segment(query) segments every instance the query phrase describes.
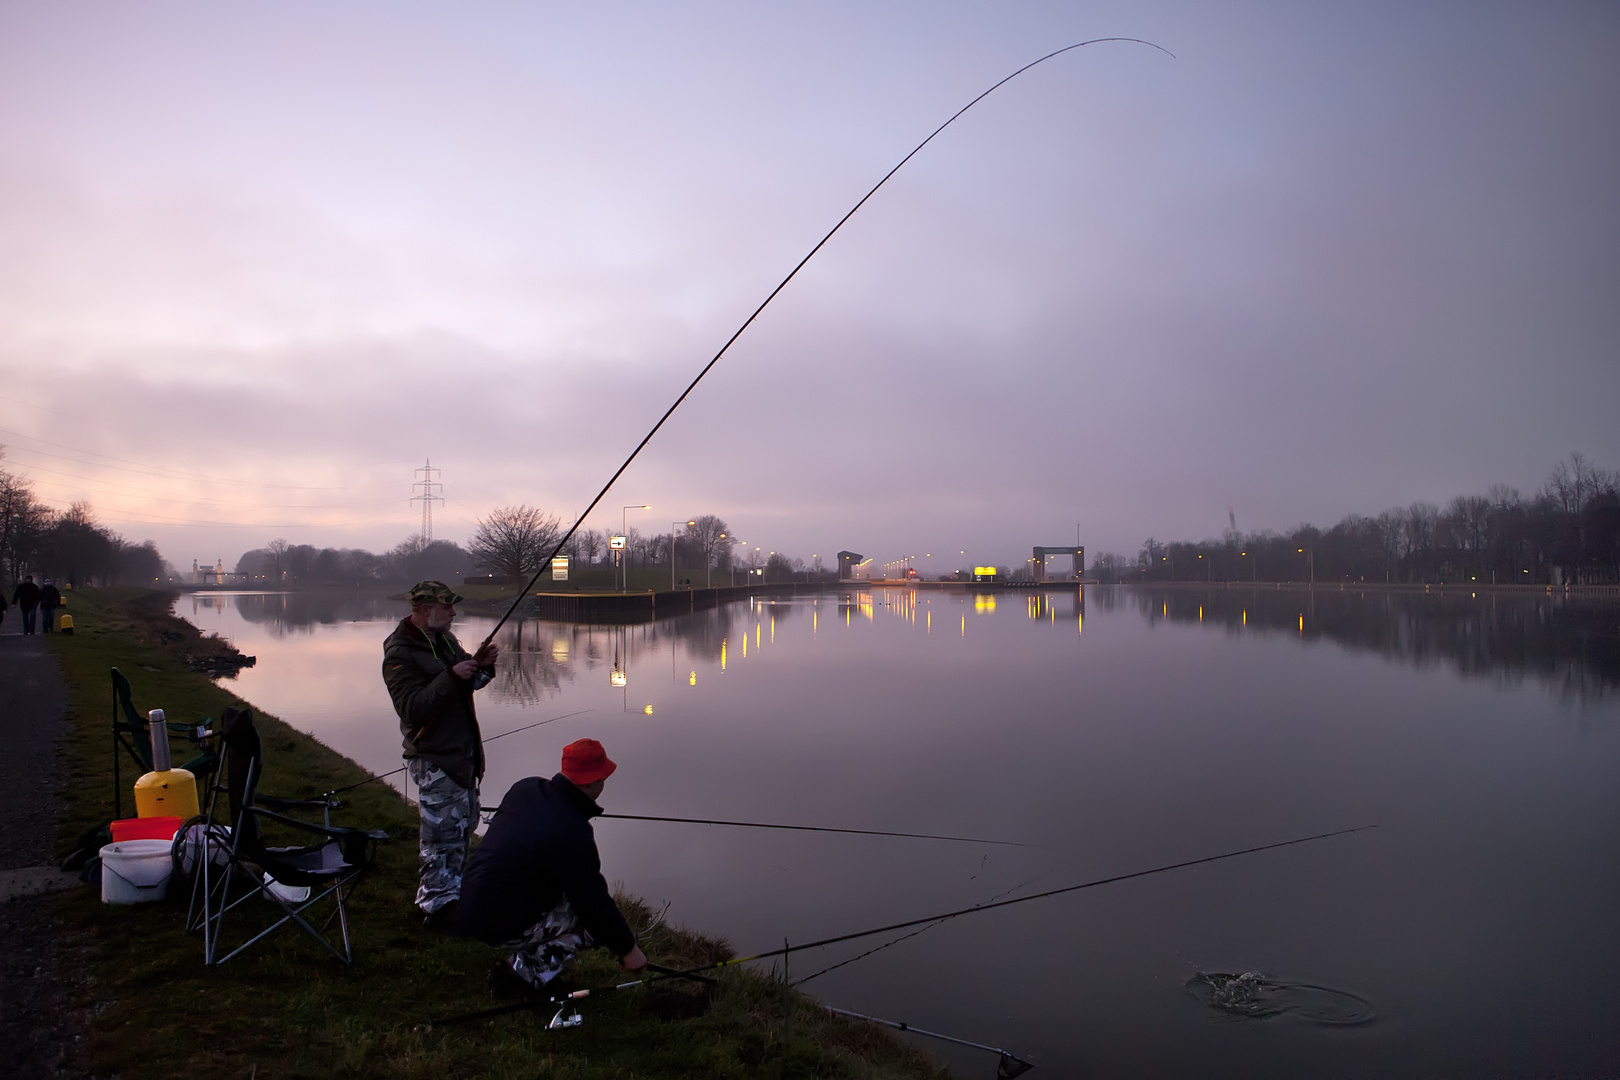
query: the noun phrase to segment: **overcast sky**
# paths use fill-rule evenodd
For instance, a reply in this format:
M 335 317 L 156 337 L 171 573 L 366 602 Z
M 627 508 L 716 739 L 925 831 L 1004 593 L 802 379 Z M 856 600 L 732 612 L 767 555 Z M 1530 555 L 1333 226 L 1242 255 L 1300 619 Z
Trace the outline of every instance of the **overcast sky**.
M 924 551 L 1008 564 L 1079 534 L 1091 552 L 1220 533 L 1231 507 L 1241 529 L 1280 528 L 1511 483 L 1529 492 L 1569 450 L 1620 466 L 1620 5 L 1586 4 L 698 4 L 120 3 L 0 4 L 0 437 L 6 462 L 58 506 L 83 497 L 130 540 L 154 538 L 172 563 L 227 561 L 267 540 L 386 549 L 417 529 L 412 470 L 431 457 L 446 487 L 434 532 L 463 542 L 490 507 L 529 502 L 572 518 L 739 322 L 864 191 L 942 120 L 1003 75 L 1055 48 L 1102 35 L 1150 38 L 1177 56 L 1126 43 L 1089 46 L 1042 65 L 994 93 L 915 158 L 840 232 L 741 339 L 608 496 L 591 524 L 616 527 L 624 503 L 652 503 L 630 522 L 651 531 L 699 513 L 719 513 L 744 540 L 804 558 L 849 547 L 881 560 Z

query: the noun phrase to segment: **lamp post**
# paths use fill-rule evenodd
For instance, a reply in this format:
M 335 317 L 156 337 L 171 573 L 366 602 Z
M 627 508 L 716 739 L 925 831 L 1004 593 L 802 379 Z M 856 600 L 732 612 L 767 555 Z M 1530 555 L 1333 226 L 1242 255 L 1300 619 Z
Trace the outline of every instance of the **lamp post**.
M 675 591 L 676 585 L 676 529 L 682 524 L 679 522 L 672 522 L 670 559 L 671 557 L 671 591 Z M 687 521 L 684 525 L 691 526 L 695 525 L 695 521 Z
M 648 504 L 636 504 L 623 507 L 621 515 L 621 537 L 627 539 L 627 510 L 633 508 L 646 510 L 652 507 Z M 623 575 L 621 591 L 627 591 L 627 574 L 628 570 L 627 557 L 627 547 L 619 549 L 619 560 Z
M 1297 549 L 1299 553 L 1303 553 L 1307 554 L 1309 570 L 1309 582 L 1314 587 L 1314 548 L 1308 550 L 1304 547 Z

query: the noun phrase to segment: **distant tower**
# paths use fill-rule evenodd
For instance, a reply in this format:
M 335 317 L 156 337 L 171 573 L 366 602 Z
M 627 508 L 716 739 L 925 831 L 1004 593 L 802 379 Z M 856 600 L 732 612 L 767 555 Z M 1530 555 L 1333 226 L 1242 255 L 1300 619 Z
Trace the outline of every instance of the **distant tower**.
M 438 493 L 444 486 L 436 480 L 442 470 L 432 467 L 429 459 L 424 466 L 415 470 L 415 475 L 419 478 L 412 484 L 413 494 L 411 502 L 422 502 L 421 540 L 424 547 L 433 541 L 432 522 L 432 507 L 434 502 L 441 502 L 445 501 Z

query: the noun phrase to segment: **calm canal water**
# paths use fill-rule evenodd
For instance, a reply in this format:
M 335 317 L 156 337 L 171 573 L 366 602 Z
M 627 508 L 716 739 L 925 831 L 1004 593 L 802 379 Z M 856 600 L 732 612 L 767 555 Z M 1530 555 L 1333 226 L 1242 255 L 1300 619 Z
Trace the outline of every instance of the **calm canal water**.
M 1023 841 L 1029 848 L 617 821 L 596 828 L 609 876 L 668 909 L 670 920 L 727 936 L 745 953 L 1307 834 L 1376 823 L 1377 829 L 950 920 L 805 984 L 826 1002 L 1013 1049 L 1050 1077 L 1599 1077 L 1620 1071 L 1620 607 L 1542 598 L 1088 588 L 1085 593 L 977 595 L 892 589 L 739 603 L 658 624 L 618 628 L 530 622 L 504 629 L 502 671 L 478 705 L 486 737 L 555 715 L 590 710 L 492 744 L 483 798 L 492 806 L 517 778 L 554 773 L 561 746 L 582 735 L 600 738 L 621 766 L 603 798 L 610 811 L 942 833 Z M 399 765 L 397 727 L 380 679 L 380 645 L 404 605 L 343 594 L 189 594 L 175 611 L 259 658 L 235 683 L 241 695 L 378 772 Z M 792 956 L 795 979 L 892 939 L 883 937 Z M 964 1076 L 992 1076 L 994 1056 L 928 1044 Z M 1210 983 L 1198 974 L 1248 972 L 1268 982 Z M 493 620 L 458 620 L 464 642 L 479 640 Z

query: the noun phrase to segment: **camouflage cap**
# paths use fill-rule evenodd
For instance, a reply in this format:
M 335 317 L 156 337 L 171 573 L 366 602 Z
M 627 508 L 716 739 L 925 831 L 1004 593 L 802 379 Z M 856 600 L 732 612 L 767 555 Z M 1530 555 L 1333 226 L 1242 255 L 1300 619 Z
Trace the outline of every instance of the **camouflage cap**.
M 407 594 L 408 601 L 413 605 L 433 603 L 454 604 L 464 601 L 464 597 L 455 593 L 444 583 L 434 580 L 424 580 L 411 588 Z

